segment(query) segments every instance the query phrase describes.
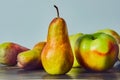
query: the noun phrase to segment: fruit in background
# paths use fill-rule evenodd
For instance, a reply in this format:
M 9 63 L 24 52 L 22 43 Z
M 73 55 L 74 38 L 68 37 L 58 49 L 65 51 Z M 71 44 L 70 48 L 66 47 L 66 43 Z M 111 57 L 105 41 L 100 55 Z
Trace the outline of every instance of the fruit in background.
M 119 53 L 118 58 L 120 61 L 120 43 L 118 44 L 119 46 Z M 120 38 L 120 35 L 119 36 Z
M 114 37 L 119 44 L 120 44 L 120 36 L 119 35 L 115 30 L 111 29 L 107 28 L 109 29 L 102 29 L 95 32 L 102 32 L 110 35 Z
M 72 67 L 74 59 L 74 58 L 71 47 L 69 40 L 68 32 L 66 23 L 64 19 L 59 17 L 59 14 L 57 6 L 54 5 L 54 6 L 57 10 L 57 12 L 58 16 L 52 20 L 52 21 L 49 26 L 47 38 L 47 42 L 42 52 L 41 56 L 41 60 L 44 68 L 47 73 L 54 75 L 58 75 L 67 73 Z
M 74 60 L 73 67 L 80 67 L 80 65 L 77 61 L 76 59 L 74 47 L 77 39 L 83 35 L 83 33 L 75 33 L 77 34 L 73 34 L 69 36 L 69 38 L 72 49 L 74 57 Z
M 17 55 L 21 52 L 29 50 L 29 49 L 18 44 L 11 42 L 3 42 L 5 43 L 1 43 L 0 46 L 0 63 L 6 65 L 13 66 L 17 64 Z
M 33 49 L 36 49 L 40 50 L 40 53 L 41 51 L 44 47 L 46 43 L 47 42 L 38 42 L 38 43 L 34 45 Z
M 75 49 L 76 57 L 81 66 L 82 66 L 86 69 L 92 71 L 104 71 L 109 69 L 112 68 L 117 59 L 119 48 L 116 40 L 111 36 L 107 34 L 103 33 L 96 33 L 92 34 L 85 34 L 76 41 Z
M 26 52 L 21 52 L 17 57 L 18 62 L 17 65 L 18 67 L 24 69 L 29 70 L 38 69 L 42 69 L 43 67 L 41 61 L 41 53 L 46 43 L 47 42 L 40 42 L 38 43 L 34 46 L 32 50 L 24 51 Z
M 120 61 L 120 43 L 118 45 L 119 47 L 119 51 L 118 58 Z
M 84 68 L 78 68 L 80 69 L 76 68 L 72 68 L 67 74 L 68 75 L 72 78 L 69 79 L 74 79 L 78 78 L 79 74 L 78 76 L 79 73 L 81 76 L 82 72 L 83 74 L 87 72 L 86 71 Z M 74 76 L 73 77 L 73 75 L 74 75 Z
M 119 35 L 115 30 L 111 29 L 107 28 L 109 29 L 103 29 L 96 31 L 98 32 L 102 32 L 110 35 L 113 36 L 116 40 L 119 46 L 119 51 L 118 58 L 120 61 L 120 36 Z

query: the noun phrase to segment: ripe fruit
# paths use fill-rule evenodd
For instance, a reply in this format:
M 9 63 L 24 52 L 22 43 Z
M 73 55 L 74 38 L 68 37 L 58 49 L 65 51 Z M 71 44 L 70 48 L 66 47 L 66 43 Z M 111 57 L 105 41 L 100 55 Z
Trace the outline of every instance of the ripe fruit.
M 69 40 L 68 31 L 67 32 L 67 27 L 66 23 L 64 19 L 59 17 L 59 14 L 58 9 L 55 5 L 54 7 L 57 9 L 58 17 L 54 18 L 50 24 L 49 26 L 47 38 L 47 42 L 42 52 L 41 56 L 41 60 L 44 68 L 47 73 L 54 75 L 64 74 L 68 72 L 72 67 L 74 58 L 73 55 L 71 47 Z
M 95 71 L 104 71 L 109 69 L 112 68 L 117 59 L 119 48 L 117 43 L 115 39 L 111 36 L 107 34 L 103 33 L 96 33 L 92 34 L 88 34 L 84 35 L 78 39 L 76 43 L 75 48 L 76 57 L 78 61 L 85 69 Z
M 74 47 L 77 39 L 83 35 L 83 33 L 75 33 L 77 34 L 73 34 L 69 36 L 70 42 L 72 49 L 74 57 L 74 60 L 73 67 L 80 67 L 80 64 L 77 62 L 75 54 L 75 50 Z
M 40 42 L 36 44 L 33 48 L 33 49 L 23 52 L 20 53 L 17 57 L 18 62 L 17 65 L 18 67 L 24 69 L 28 70 L 39 69 L 43 68 L 41 61 L 41 53 L 46 43 L 47 42 Z
M 0 45 L 0 63 L 6 65 L 13 66 L 17 64 L 17 55 L 21 52 L 29 50 L 29 49 L 18 44 L 11 42 L 5 42 L 1 44 Z
M 33 46 L 33 49 L 37 49 L 41 51 L 43 49 L 46 44 L 45 40 L 44 42 L 39 42 Z
M 120 36 L 119 35 L 115 30 L 111 29 L 107 28 L 109 29 L 103 29 L 96 31 L 98 32 L 102 32 L 110 35 L 115 38 L 119 46 L 119 51 L 118 58 L 120 61 Z
M 102 32 L 110 35 L 115 38 L 118 43 L 120 44 L 120 36 L 119 35 L 115 30 L 111 29 L 107 28 L 109 29 L 102 29 L 97 31 L 97 33 L 100 32 Z

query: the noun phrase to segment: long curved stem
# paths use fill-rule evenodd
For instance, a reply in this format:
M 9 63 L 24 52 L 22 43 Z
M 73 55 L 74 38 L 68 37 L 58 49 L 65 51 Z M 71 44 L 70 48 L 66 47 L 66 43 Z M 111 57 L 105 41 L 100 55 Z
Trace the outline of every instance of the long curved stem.
M 57 12 L 57 17 L 59 17 L 59 11 L 57 6 L 55 5 L 53 6 L 56 8 Z

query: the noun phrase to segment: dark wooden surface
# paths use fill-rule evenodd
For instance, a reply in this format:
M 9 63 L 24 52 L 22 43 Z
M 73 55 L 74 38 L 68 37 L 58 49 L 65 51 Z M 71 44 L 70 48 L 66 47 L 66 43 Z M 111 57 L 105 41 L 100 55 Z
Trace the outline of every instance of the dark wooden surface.
M 11 67 L 0 65 L 0 80 L 30 80 L 28 79 L 33 80 L 48 79 L 85 79 L 85 80 L 89 79 L 94 80 L 98 79 L 103 80 L 111 80 L 111 79 L 115 80 L 119 80 L 120 78 L 120 70 L 116 68 L 114 69 L 109 70 L 106 72 L 96 73 L 98 72 L 86 72 L 84 69 L 80 68 L 72 68 L 71 71 L 64 75 L 51 75 L 47 74 L 44 70 L 31 70 L 27 71 L 29 70 L 24 70 L 20 69 L 17 67 Z

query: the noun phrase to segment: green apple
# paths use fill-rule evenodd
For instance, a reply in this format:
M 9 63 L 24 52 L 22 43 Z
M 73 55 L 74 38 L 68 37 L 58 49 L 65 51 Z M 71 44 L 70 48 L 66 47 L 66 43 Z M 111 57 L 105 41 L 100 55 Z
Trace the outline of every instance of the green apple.
M 75 52 L 74 47 L 77 39 L 83 35 L 83 33 L 75 33 L 77 34 L 73 34 L 69 36 L 69 38 L 71 46 L 73 52 L 74 58 L 73 67 L 80 67 L 80 65 L 77 61 L 75 56 Z
M 76 58 L 80 65 L 86 69 L 88 70 L 95 71 L 99 71 L 97 72 L 104 71 L 105 71 L 113 67 L 114 63 L 116 62 L 119 50 L 119 48 L 116 40 L 111 36 L 107 34 L 103 33 L 95 33 L 93 34 L 85 34 L 81 37 L 77 39 L 75 47 Z
M 96 31 L 98 32 L 102 32 L 110 35 L 113 36 L 116 40 L 119 46 L 119 53 L 118 58 L 120 61 L 120 36 L 119 35 L 115 30 L 107 28 L 108 29 L 103 29 Z

